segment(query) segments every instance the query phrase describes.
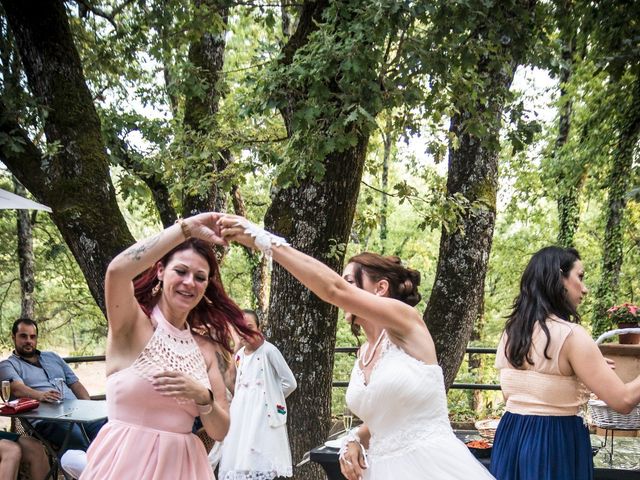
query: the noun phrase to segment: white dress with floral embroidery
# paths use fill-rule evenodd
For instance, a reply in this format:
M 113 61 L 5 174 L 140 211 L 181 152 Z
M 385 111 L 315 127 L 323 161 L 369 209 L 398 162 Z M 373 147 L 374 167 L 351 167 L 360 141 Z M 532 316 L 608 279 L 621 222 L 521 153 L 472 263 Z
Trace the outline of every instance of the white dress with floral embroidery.
M 415 480 L 435 479 L 440 480 L 481 480 L 494 478 L 473 456 L 464 444 L 457 439 L 449 423 L 443 375 L 440 366 L 426 364 L 412 357 L 390 341 L 385 333 L 381 344 L 382 352 L 374 367 L 367 385 L 358 360 L 354 366 L 346 396 L 347 403 L 352 412 L 367 424 L 372 434 L 368 452 L 369 468 L 365 470 L 364 480 L 388 480 L 392 479 Z
M 277 477 L 292 476 L 292 460 L 288 440 L 286 421 L 286 405 L 284 400 L 296 387 L 296 381 L 284 358 L 275 346 L 266 341 L 251 354 L 245 354 L 244 347 L 236 353 L 236 364 L 237 370 L 234 396 L 230 408 L 230 430 L 223 444 L 218 478 L 222 480 L 271 480 Z M 269 385 L 276 386 L 278 393 L 277 398 L 270 398 Z M 278 419 L 270 418 L 277 415 Z

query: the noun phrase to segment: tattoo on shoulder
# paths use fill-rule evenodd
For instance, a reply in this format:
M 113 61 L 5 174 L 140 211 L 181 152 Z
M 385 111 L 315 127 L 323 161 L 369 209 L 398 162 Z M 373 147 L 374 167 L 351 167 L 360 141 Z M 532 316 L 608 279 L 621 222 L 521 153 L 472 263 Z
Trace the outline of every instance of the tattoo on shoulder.
M 152 237 L 145 241 L 136 244 L 131 247 L 125 251 L 125 255 L 133 260 L 139 261 L 146 252 L 157 244 L 162 236 L 162 231 L 160 233 Z
M 216 352 L 216 357 L 218 366 L 220 373 L 224 376 L 227 372 L 229 368 L 230 364 L 230 360 L 225 357 L 221 352 L 217 351 Z

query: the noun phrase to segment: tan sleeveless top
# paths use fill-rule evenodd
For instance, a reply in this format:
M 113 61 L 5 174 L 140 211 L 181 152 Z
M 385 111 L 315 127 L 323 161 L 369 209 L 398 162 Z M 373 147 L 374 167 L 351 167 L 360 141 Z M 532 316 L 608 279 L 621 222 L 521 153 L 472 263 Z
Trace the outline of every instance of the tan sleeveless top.
M 535 325 L 532 339 L 531 356 L 534 366 L 525 362 L 524 369 L 517 369 L 510 364 L 505 355 L 506 334 L 503 335 L 498 346 L 495 365 L 500 372 L 500 380 L 502 391 L 506 400 L 506 411 L 517 414 L 559 416 L 576 415 L 589 398 L 589 391 L 575 375 L 569 376 L 561 374 L 559 367 L 559 354 L 566 340 L 573 332 L 577 325 L 554 316 L 547 319 L 546 323 L 549 329 L 550 341 L 547 351 L 550 360 L 543 355 L 547 337 L 539 324 Z

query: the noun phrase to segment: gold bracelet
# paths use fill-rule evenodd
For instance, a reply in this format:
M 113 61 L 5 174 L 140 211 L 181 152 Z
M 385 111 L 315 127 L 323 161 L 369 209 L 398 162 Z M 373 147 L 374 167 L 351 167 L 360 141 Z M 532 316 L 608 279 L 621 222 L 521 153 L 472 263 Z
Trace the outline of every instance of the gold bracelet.
M 192 236 L 190 228 L 183 218 L 178 218 L 175 223 L 179 224 L 182 232 L 185 238 L 185 240 L 189 239 Z

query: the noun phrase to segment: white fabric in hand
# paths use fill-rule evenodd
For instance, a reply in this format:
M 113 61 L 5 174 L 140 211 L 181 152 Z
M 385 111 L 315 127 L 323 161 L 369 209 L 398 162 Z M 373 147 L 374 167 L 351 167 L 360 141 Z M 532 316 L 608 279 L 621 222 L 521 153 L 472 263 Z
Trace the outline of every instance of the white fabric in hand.
M 244 233 L 249 235 L 255 239 L 254 241 L 255 247 L 269 257 L 272 255 L 272 247 L 275 246 L 277 247 L 282 246 L 289 246 L 289 243 L 283 238 L 273 234 L 259 227 L 246 219 L 243 218 L 236 221 L 235 225 L 244 228 Z

